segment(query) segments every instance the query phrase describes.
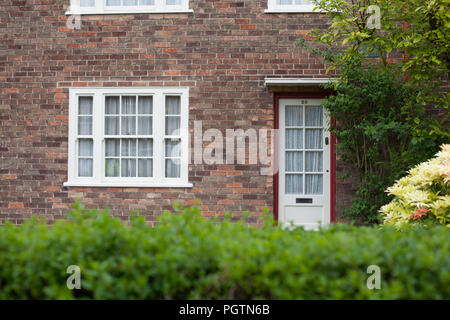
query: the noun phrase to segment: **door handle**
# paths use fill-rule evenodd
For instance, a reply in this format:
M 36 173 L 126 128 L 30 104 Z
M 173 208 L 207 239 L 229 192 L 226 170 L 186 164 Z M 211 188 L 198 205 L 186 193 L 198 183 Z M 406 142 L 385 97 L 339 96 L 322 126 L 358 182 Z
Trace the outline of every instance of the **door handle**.
M 329 143 L 329 139 L 327 136 L 325 139 L 325 145 L 328 145 Z

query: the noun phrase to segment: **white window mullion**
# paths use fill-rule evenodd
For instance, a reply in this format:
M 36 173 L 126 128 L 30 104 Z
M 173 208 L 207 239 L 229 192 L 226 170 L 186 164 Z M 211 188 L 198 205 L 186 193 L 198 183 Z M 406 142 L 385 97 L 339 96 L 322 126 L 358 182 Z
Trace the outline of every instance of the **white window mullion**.
M 106 4 L 106 0 L 95 0 L 95 10 L 99 12 L 103 12 L 105 9 Z
M 93 178 L 95 181 L 99 181 L 103 178 L 104 173 L 103 156 L 104 158 L 103 150 L 104 138 L 103 140 L 104 126 L 104 96 L 100 93 L 96 93 L 93 97 Z
M 181 168 L 180 166 L 181 174 L 181 181 L 186 182 L 188 181 L 188 172 L 189 150 L 189 129 L 188 131 L 189 125 L 189 93 L 183 93 L 181 97 L 181 118 L 180 122 L 181 140 Z
M 162 11 L 166 9 L 165 6 L 165 0 L 155 0 L 155 6 L 156 10 L 161 11 Z
M 153 112 L 154 117 L 153 142 L 153 174 L 156 182 L 160 184 L 163 180 L 165 175 L 165 170 L 164 159 L 165 153 L 163 139 L 164 141 L 165 120 L 164 113 L 165 115 L 164 108 L 165 105 L 164 100 L 164 96 L 160 91 L 154 95 Z
M 69 130 L 68 134 L 69 138 L 68 149 L 68 180 L 76 180 L 76 168 L 77 168 L 76 164 L 78 156 L 76 148 L 77 138 L 77 114 L 78 102 L 77 95 L 72 91 L 70 91 L 69 96 Z

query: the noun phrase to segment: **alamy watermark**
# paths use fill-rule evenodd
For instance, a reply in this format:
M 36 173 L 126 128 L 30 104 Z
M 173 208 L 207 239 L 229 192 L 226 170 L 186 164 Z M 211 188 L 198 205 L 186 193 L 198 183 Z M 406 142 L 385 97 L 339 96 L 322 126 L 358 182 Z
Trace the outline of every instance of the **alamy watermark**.
M 381 10 L 379 6 L 375 5 L 370 5 L 367 9 L 367 13 L 370 14 L 372 14 L 368 17 L 367 22 L 367 24 L 366 24 L 369 29 L 381 29 Z
M 381 270 L 379 266 L 377 265 L 369 265 L 367 269 L 367 274 L 370 274 L 366 282 L 367 288 L 371 290 L 377 289 L 377 290 L 381 289 Z
M 81 268 L 77 265 L 71 265 L 67 268 L 66 273 L 71 274 L 68 278 L 66 282 L 67 288 L 71 290 L 76 289 L 81 289 Z
M 81 15 L 79 13 L 80 11 L 80 7 L 77 7 L 77 5 L 73 5 L 68 8 L 68 12 L 73 13 L 69 15 L 67 20 L 66 23 L 66 27 L 72 30 L 77 30 L 81 29 L 82 25 L 81 19 Z

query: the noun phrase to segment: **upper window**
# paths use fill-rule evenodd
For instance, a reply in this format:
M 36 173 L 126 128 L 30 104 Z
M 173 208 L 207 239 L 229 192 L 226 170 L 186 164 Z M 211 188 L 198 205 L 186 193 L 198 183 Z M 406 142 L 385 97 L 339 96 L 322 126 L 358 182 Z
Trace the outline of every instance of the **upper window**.
M 193 10 L 189 10 L 189 0 L 71 0 L 71 5 L 70 10 L 65 14 L 103 14 L 126 13 L 160 13 L 167 12 L 171 13 L 182 12 L 190 12 Z
M 70 90 L 69 113 L 69 150 L 68 179 L 67 186 L 113 186 L 186 187 L 191 186 L 188 182 L 188 88 L 144 88 L 140 89 L 108 88 L 79 88 Z
M 313 12 L 313 10 L 315 6 L 312 1 L 306 0 L 268 0 L 268 8 L 265 12 Z

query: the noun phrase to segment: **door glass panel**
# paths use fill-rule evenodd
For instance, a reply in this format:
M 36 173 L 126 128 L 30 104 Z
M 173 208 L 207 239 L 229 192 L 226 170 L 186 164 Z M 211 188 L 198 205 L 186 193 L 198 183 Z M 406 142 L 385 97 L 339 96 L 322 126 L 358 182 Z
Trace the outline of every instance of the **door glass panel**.
M 303 176 L 300 174 L 286 174 L 285 185 L 286 194 L 302 194 L 303 192 Z
M 305 178 L 305 184 L 306 194 L 317 195 L 323 194 L 323 175 L 319 174 L 314 174 L 312 175 L 306 175 Z
M 305 125 L 308 126 L 315 126 L 322 127 L 323 125 L 323 107 L 319 106 L 307 106 L 305 110 Z
M 305 149 L 322 149 L 323 145 L 323 129 L 305 129 Z
M 285 144 L 286 149 L 302 149 L 303 147 L 303 129 L 286 129 L 286 146 Z
M 324 112 L 322 106 L 313 105 L 305 106 L 287 105 L 285 109 L 285 158 L 284 162 L 285 168 L 285 194 L 323 194 L 323 168 L 324 164 L 323 153 L 323 140 Z
M 303 152 L 286 152 L 286 172 L 302 172 L 303 170 Z
M 322 172 L 323 170 L 323 152 L 305 152 L 305 166 L 306 172 Z
M 301 106 L 286 106 L 285 109 L 285 123 L 286 127 L 294 127 L 303 126 L 303 107 Z

